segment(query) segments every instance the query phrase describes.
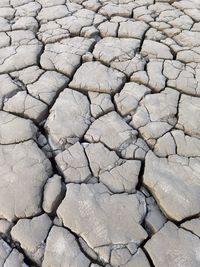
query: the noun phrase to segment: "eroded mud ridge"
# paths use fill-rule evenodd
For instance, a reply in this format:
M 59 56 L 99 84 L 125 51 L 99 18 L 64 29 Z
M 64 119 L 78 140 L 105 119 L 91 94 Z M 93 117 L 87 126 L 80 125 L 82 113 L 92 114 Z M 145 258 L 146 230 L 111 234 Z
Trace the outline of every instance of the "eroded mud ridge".
M 0 212 L 0 267 L 164 267 L 200 267 L 200 61 L 200 0 L 42 0 L 0 0 Z

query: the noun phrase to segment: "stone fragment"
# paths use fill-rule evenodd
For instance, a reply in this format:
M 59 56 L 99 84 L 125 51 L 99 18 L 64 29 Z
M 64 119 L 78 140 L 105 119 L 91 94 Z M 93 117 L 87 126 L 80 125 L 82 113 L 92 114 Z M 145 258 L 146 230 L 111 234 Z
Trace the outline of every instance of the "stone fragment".
M 7 235 L 11 229 L 13 225 L 14 224 L 4 219 L 0 219 L 0 233 L 4 235 Z
M 99 142 L 99 141 L 103 143 L 108 147 L 113 150 L 119 150 L 125 148 L 122 146 L 136 139 L 137 132 L 130 127 L 120 116 L 117 112 L 113 111 L 101 117 L 93 122 L 90 127 L 86 133 L 84 137 L 86 141 L 91 142 Z
M 41 23 L 45 23 L 44 22 L 57 19 L 70 15 L 70 13 L 68 9 L 65 5 L 58 5 L 60 4 L 53 6 L 43 7 L 40 11 L 37 17 L 37 18 Z
M 27 46 L 32 45 L 36 45 L 41 46 L 41 44 L 37 39 L 32 31 L 26 30 L 14 30 L 16 31 L 11 31 L 7 33 L 6 38 L 6 40 L 8 36 L 10 40 L 10 42 L 8 44 L 9 47 L 12 48 L 17 48 L 22 46 L 23 47 L 24 45 L 24 49 Z
M 30 95 L 25 91 L 20 91 L 13 96 L 7 99 L 4 103 L 3 110 L 9 112 L 17 114 L 19 114 L 24 117 L 26 117 L 30 119 L 36 121 L 34 122 L 39 123 L 42 121 L 47 117 L 48 113 L 48 108 L 47 104 L 44 103 L 38 99 L 35 98 Z
M 4 31 L 8 31 L 11 30 L 11 25 L 10 25 L 8 20 L 2 17 L 0 17 L 0 30 L 4 32 Z M 2 12 L 2 9 L 1 10 Z
M 140 161 L 132 160 L 128 160 L 111 169 L 104 172 L 99 175 L 100 181 L 101 182 L 107 186 L 111 192 L 116 193 L 120 193 L 124 192 L 129 193 L 134 193 L 136 189 L 136 186 L 138 182 L 138 178 L 141 164 Z
M 130 17 L 132 13 L 132 9 L 136 6 L 134 3 L 130 2 L 129 3 L 127 2 L 123 3 L 123 2 L 119 5 L 117 2 L 111 1 L 106 3 L 99 9 L 99 13 L 107 17 L 117 16 Z
M 127 75 L 131 75 L 132 73 L 141 69 L 143 69 L 145 63 L 140 59 L 142 58 L 138 59 L 138 63 L 136 64 L 137 61 L 136 52 L 139 48 L 140 44 L 140 41 L 135 39 L 125 38 L 120 38 L 106 37 L 99 41 L 95 46 L 93 53 L 95 58 L 101 62 L 112 67 L 121 71 L 127 74 Z
M 107 148 L 101 143 L 93 143 L 89 144 L 85 143 L 84 145 L 86 154 L 88 159 L 89 165 L 94 176 L 98 177 L 101 173 L 105 172 L 105 171 L 113 169 L 117 165 L 122 163 L 122 161 L 118 156 L 115 151 L 111 151 Z
M 145 224 L 146 228 L 151 235 L 155 234 L 157 232 L 163 227 L 167 220 L 165 216 L 163 215 L 158 206 L 153 198 L 154 197 L 148 197 L 147 200 L 147 214 L 145 218 Z
M 142 47 L 141 53 L 149 58 L 156 59 L 173 59 L 173 56 L 170 51 L 169 47 L 161 43 L 155 41 L 149 40 L 144 40 Z
M 53 226 L 48 236 L 46 246 L 43 263 L 42 264 L 43 267 L 47 267 L 51 266 L 58 267 L 63 266 L 68 267 L 72 266 L 77 267 L 88 267 L 90 266 L 90 262 L 89 260 L 81 251 L 74 236 L 66 229 L 57 226 Z
M 62 89 L 67 86 L 68 81 L 70 80 L 65 76 L 61 74 L 54 71 L 48 71 L 43 74 L 40 77 L 36 82 L 27 86 L 27 89 L 30 95 L 44 102 L 48 105 L 51 105 Z
M 199 173 L 200 175 L 200 158 L 198 157 L 195 158 L 191 157 L 189 158 L 176 155 L 172 155 L 167 158 L 159 158 L 150 151 L 147 154 L 145 161 L 144 183 L 148 188 L 152 194 L 153 194 L 161 209 L 169 218 L 178 221 L 180 221 L 188 217 L 194 216 L 200 212 L 200 207 L 198 199 L 200 188 Z
M 177 52 L 177 56 L 176 58 L 182 62 L 186 63 L 197 62 L 195 63 L 200 63 L 199 49 L 199 45 L 198 47 L 193 47 L 195 48 L 189 49 L 187 51 L 187 49 Z
M 114 99 L 117 109 L 122 116 L 125 116 L 129 114 L 131 115 L 134 114 L 135 111 L 140 101 L 146 94 L 150 93 L 150 89 L 144 86 L 145 85 L 140 85 L 136 83 L 132 82 L 128 83 L 126 83 L 120 93 L 115 94 Z
M 38 13 L 41 8 L 40 4 L 39 3 L 34 1 L 35 2 L 31 1 L 22 1 L 20 4 L 20 1 L 16 1 L 15 3 L 16 9 L 15 7 L 16 11 L 15 16 L 20 17 L 36 17 Z
M 133 73 L 131 77 L 130 78 L 130 82 L 133 82 L 141 84 L 147 85 L 148 83 L 149 78 L 146 71 L 142 70 L 144 71 L 140 71 Z
M 126 159 L 135 159 L 144 160 L 145 158 L 146 153 L 149 151 L 149 148 L 145 141 L 141 138 L 137 138 L 136 140 L 132 141 L 129 145 L 122 148 L 121 152 L 121 156 Z
M 198 64 L 185 64 L 177 60 L 167 60 L 164 62 L 163 69 L 163 74 L 167 79 L 167 85 L 175 88 L 181 92 L 192 95 L 193 96 L 199 96 L 200 94 L 200 65 Z
M 102 23 L 98 26 L 98 29 L 100 32 L 101 37 L 115 37 L 117 36 L 118 24 L 117 22 L 113 22 L 112 19 L 110 21 L 106 21 Z
M 197 267 L 200 263 L 199 255 L 200 247 L 200 243 L 199 238 L 189 232 L 177 227 L 177 226 L 170 222 L 167 222 L 161 230 L 154 235 L 145 245 L 145 248 L 150 256 L 155 266 L 166 266 L 175 267 L 179 266 L 184 267 L 192 266 Z M 158 253 L 159 250 L 159 255 Z
M 42 67 L 43 68 L 49 70 L 56 70 L 68 76 L 69 77 L 71 77 L 81 62 L 81 56 L 82 56 L 87 52 L 88 52 L 94 41 L 95 40 L 79 37 L 73 37 L 75 38 L 70 38 L 62 40 L 58 43 L 48 44 L 45 47 L 44 53 L 42 54 L 40 62 Z
M 7 98 L 11 96 L 17 92 L 19 90 L 17 85 L 12 81 L 11 77 L 7 74 L 1 74 L 0 77 L 0 83 L 2 86 L 1 85 L 0 96 L 0 109 L 4 108 L 3 107 L 4 102 L 6 99 Z
M 94 251 L 98 254 L 100 258 L 106 262 L 109 262 L 109 256 L 113 246 L 119 247 L 126 247 L 132 244 L 138 245 L 148 236 L 140 224 L 141 223 L 145 213 L 145 204 L 144 199 L 141 194 L 117 194 L 111 195 L 107 189 L 101 184 L 88 185 L 84 184 L 81 185 L 69 184 L 67 190 L 65 198 L 59 207 L 57 211 L 58 216 L 62 219 L 64 225 L 69 228 L 78 235 L 80 235 Z M 70 211 L 73 206 L 73 213 Z M 75 220 L 77 224 L 73 224 Z
M 166 30 L 162 32 L 154 28 L 150 28 L 150 30 L 149 28 L 145 35 L 145 38 L 148 40 L 150 40 L 158 42 L 162 42 L 162 40 L 166 38 L 165 32 L 169 29 L 166 29 Z M 159 24 L 160 28 L 162 27 Z M 152 24 L 154 23 L 150 24 L 153 26 Z
M 33 123 L 32 121 L 25 119 L 19 117 L 3 111 L 0 111 L 0 144 L 4 145 L 8 144 L 12 144 L 21 142 L 26 141 L 30 139 L 34 139 L 36 138 L 37 128 Z
M 24 263 L 24 258 L 23 254 L 19 253 L 17 249 L 13 249 L 2 239 L 0 239 L 0 266 L 7 267 L 11 267 L 9 266 L 15 267 L 19 267 L 23 266 L 24 267 L 28 267 L 28 265 Z
M 123 38 L 134 38 L 141 39 L 148 28 L 148 26 L 145 22 L 141 21 L 137 21 L 125 20 L 127 21 L 122 21 L 119 26 L 118 33 L 118 37 Z
M 42 6 L 43 7 L 48 7 L 57 5 L 61 5 L 65 4 L 65 0 L 57 0 L 55 3 L 55 0 L 38 0 L 38 1 Z
M 21 69 L 28 67 L 32 65 L 37 64 L 37 59 L 41 51 L 42 47 L 42 45 L 34 44 L 29 44 L 31 45 L 10 46 L 5 48 L 1 48 L 0 51 L 0 73 L 4 73 Z
M 99 177 L 100 181 L 104 183 L 111 191 L 116 193 L 119 192 L 126 192 L 130 193 L 135 192 L 135 187 L 138 181 L 138 177 L 140 169 L 140 162 L 133 160 L 124 160 L 118 157 L 116 153 L 107 149 L 103 144 L 99 143 L 92 144 L 84 144 L 87 157 L 89 161 L 90 167 L 92 171 L 94 176 Z
M 178 121 L 176 127 L 183 130 L 185 133 L 195 137 L 200 137 L 200 119 L 199 121 L 200 113 L 200 100 L 198 97 L 194 97 L 186 95 L 181 95 L 180 102 L 179 101 Z
M 174 130 L 166 134 L 157 140 L 157 142 L 154 148 L 154 152 L 159 156 L 162 157 L 166 157 L 170 155 L 177 154 L 181 156 L 190 157 L 197 157 L 199 156 L 200 146 L 200 142 L 199 138 L 193 137 L 190 136 L 185 134 L 184 131 L 180 130 Z
M 102 93 L 107 93 L 111 94 L 117 92 L 125 82 L 125 75 L 122 73 L 112 68 L 109 68 L 103 65 L 99 62 L 87 62 L 81 65 L 81 66 L 76 72 L 71 83 L 70 82 L 69 86 L 76 89 L 80 89 L 86 91 L 92 91 Z
M 43 201 L 42 206 L 45 212 L 50 213 L 54 212 L 56 210 L 62 199 L 64 194 L 64 190 L 62 184 L 61 177 L 57 175 L 54 175 L 54 176 L 48 179 L 47 182 L 44 187 L 43 197 Z
M 98 261 L 98 257 L 97 255 L 92 248 L 90 248 L 83 238 L 79 237 L 78 240 L 81 247 L 88 257 L 89 259 L 89 257 L 97 261 Z
M 73 144 L 79 140 L 84 134 L 88 128 L 90 123 L 90 107 L 89 102 L 86 96 L 81 93 L 67 88 L 60 94 L 50 111 L 50 114 L 45 124 L 45 127 L 48 133 L 50 143 L 53 149 L 63 149 L 70 144 Z
M 147 74 L 148 78 L 147 85 L 153 90 L 157 92 L 159 92 L 165 88 L 166 86 L 166 78 L 163 74 L 162 72 L 163 68 L 163 60 L 159 60 L 161 59 L 157 60 L 150 60 L 150 61 L 147 65 Z
M 198 218 L 194 218 L 196 219 L 192 219 L 185 222 L 181 224 L 181 227 L 187 230 L 200 237 L 200 219 Z
M 66 38 L 70 35 L 68 30 L 67 29 L 63 29 L 56 21 L 50 21 L 41 25 L 38 34 L 38 39 L 42 41 L 43 43 L 47 45 L 48 44 L 52 44 L 60 41 Z
M 49 217 L 45 214 L 42 215 L 37 217 L 35 217 L 32 219 L 20 219 L 17 223 L 12 229 L 11 232 L 12 239 L 20 243 L 21 248 L 25 251 L 26 255 L 37 264 L 41 266 L 42 259 L 44 254 L 45 246 L 45 240 L 47 236 L 52 223 Z
M 190 47 L 190 48 L 198 46 L 200 46 L 200 32 L 198 32 L 187 30 L 183 30 L 182 32 L 174 37 L 174 40 L 181 46 Z
M 188 135 L 184 134 L 184 132 L 182 131 L 176 130 L 178 131 L 172 131 L 172 134 L 176 144 L 177 150 L 177 154 L 188 157 L 198 157 L 199 155 L 200 146 L 200 142 L 199 138 L 192 137 Z
M 176 116 L 177 112 L 177 108 L 179 97 L 179 93 L 175 90 L 167 88 L 160 93 L 146 95 L 142 101 L 141 101 L 139 106 L 136 112 L 132 117 L 131 125 L 135 128 L 139 130 L 143 137 L 149 145 L 155 145 L 155 140 L 174 127 L 177 121 Z
M 38 25 L 39 27 L 37 20 L 33 17 L 22 17 L 18 19 L 12 26 L 12 30 L 18 30 L 22 29 L 23 30 L 29 30 L 35 32 L 39 31 L 38 30 Z
M 90 106 L 91 110 L 91 115 L 95 118 L 100 117 L 98 116 L 104 115 L 104 114 L 114 110 L 114 106 L 112 102 L 111 97 L 109 94 L 93 92 L 89 91 L 88 94 L 91 104 Z
M 94 57 L 92 53 L 90 52 L 86 52 L 82 57 L 82 61 L 83 63 L 88 62 L 89 62 L 93 61 Z
M 12 221 L 16 220 L 18 218 L 23 218 L 33 216 L 41 212 L 41 203 L 43 186 L 50 175 L 52 171 L 50 162 L 49 161 L 42 152 L 33 141 L 28 141 L 13 145 L 0 145 L 0 171 L 1 175 L 0 186 L 2 188 L 0 196 L 0 217 Z
M 10 7 L 8 1 L 7 2 L 4 6 L 4 3 L 1 4 L 1 17 L 2 17 L 9 20 L 9 19 L 13 19 L 15 11 L 14 8 Z
M 58 24 L 62 25 L 62 28 L 67 29 L 69 32 L 71 36 L 75 36 L 82 35 L 83 37 L 83 29 L 85 28 L 93 27 L 93 30 L 96 30 L 96 26 L 97 26 L 104 21 L 105 21 L 105 17 L 91 10 L 87 9 L 82 9 L 82 8 L 71 14 L 73 15 L 63 17 L 63 18 L 57 20 Z M 84 37 L 88 37 L 90 36 L 86 36 Z
M 37 66 L 38 65 L 34 65 L 29 67 L 28 67 L 21 70 L 18 70 L 11 73 L 11 76 L 19 87 L 23 87 L 25 85 L 32 84 L 37 81 L 40 77 L 45 71 Z
M 82 3 L 85 8 L 93 11 L 97 12 L 100 7 L 101 7 L 101 2 L 100 4 L 98 0 L 87 0 Z
M 129 251 L 130 250 L 125 249 L 121 248 L 123 249 L 117 249 L 113 251 L 112 250 L 111 259 L 111 263 L 113 267 L 121 266 L 122 267 L 131 267 L 135 266 L 146 267 L 150 267 L 150 265 L 142 249 L 138 249 L 138 251 L 132 256 Z
M 151 1 L 146 1 L 146 5 L 141 4 L 136 8 L 134 9 L 133 16 L 136 20 L 141 20 L 145 22 L 150 23 L 154 21 L 155 20 L 154 17 L 155 17 L 157 13 L 156 12 L 152 12 L 151 9 L 152 5 L 148 6 L 148 4 L 153 4 L 154 2 L 150 0 Z M 160 0 L 162 1 L 164 0 Z
M 154 147 L 154 152 L 157 156 L 162 157 L 167 157 L 167 156 L 176 154 L 176 149 L 177 147 L 175 141 L 171 132 L 169 132 L 165 134 L 158 139 Z M 179 154 L 178 152 L 177 154 Z
M 99 32 L 96 28 L 95 26 L 90 26 L 86 27 L 83 27 L 81 31 L 81 36 L 88 38 L 92 38 L 97 39 L 99 38 L 98 34 Z
M 0 32 L 0 48 L 2 48 L 8 46 L 9 46 L 10 39 L 8 35 L 4 32 Z
M 77 183 L 86 182 L 91 178 L 91 174 L 87 158 L 82 145 L 78 142 L 76 143 L 57 155 L 55 158 L 58 168 L 60 172 L 64 177 L 66 183 Z

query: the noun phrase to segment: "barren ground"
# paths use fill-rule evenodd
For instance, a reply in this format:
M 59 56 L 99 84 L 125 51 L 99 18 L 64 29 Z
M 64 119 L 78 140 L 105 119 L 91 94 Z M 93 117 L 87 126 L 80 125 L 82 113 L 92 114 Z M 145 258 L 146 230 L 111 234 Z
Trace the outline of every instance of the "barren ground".
M 0 0 L 0 267 L 191 267 L 200 267 L 200 213 L 200 0 L 194 0 L 6 0 Z

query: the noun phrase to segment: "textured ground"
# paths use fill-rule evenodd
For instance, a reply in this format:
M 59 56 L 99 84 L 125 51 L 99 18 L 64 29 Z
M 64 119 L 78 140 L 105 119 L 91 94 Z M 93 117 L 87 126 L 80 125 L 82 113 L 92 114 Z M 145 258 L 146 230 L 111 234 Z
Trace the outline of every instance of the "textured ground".
M 0 267 L 100 267 L 200 267 L 200 56 L 200 0 L 194 0 L 31 0 L 0 0 Z

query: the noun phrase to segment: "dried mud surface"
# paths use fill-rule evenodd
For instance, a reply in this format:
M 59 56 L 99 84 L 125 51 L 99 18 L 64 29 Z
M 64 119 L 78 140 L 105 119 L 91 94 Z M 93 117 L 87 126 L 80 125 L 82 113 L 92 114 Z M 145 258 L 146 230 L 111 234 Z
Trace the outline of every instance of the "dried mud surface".
M 178 267 L 200 267 L 200 41 L 200 0 L 12 0 L 0 0 L 0 267 Z

